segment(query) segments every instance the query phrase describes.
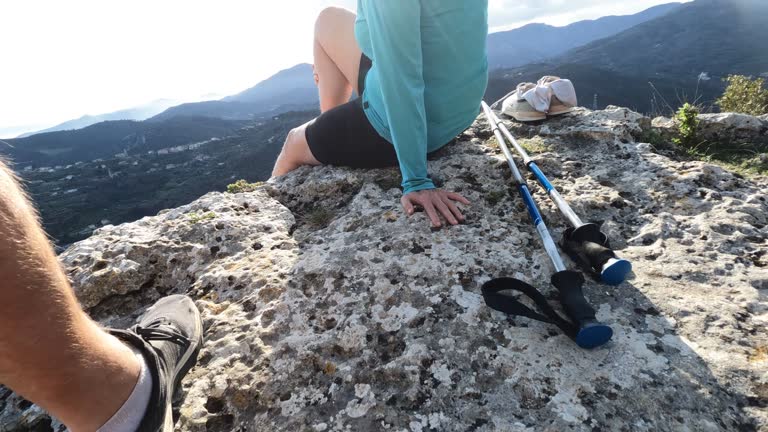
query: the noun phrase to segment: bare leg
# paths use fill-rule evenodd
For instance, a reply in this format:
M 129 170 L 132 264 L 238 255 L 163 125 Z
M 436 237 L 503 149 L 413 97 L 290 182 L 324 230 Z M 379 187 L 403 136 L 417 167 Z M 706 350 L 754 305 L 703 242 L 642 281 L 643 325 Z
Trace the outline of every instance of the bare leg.
M 0 282 L 0 382 L 47 410 L 75 432 L 97 430 L 124 404 L 136 384 L 141 366 L 132 351 L 115 338 L 102 331 L 81 309 L 31 206 L 8 168 L 0 160 Z
M 354 33 L 355 14 L 345 9 L 334 7 L 330 7 L 323 10 L 318 17 L 315 26 L 314 55 L 314 77 L 319 89 L 321 112 L 325 112 L 349 101 L 353 90 L 357 90 L 360 62 L 362 53 L 356 41 Z M 309 122 L 291 131 L 288 135 L 273 170 L 272 177 L 282 176 L 304 165 L 320 165 L 309 149 L 305 132 Z
M 321 112 L 324 112 L 349 101 L 353 90 L 357 90 L 360 61 L 362 53 L 355 38 L 354 29 L 356 15 L 345 9 L 334 7 L 330 7 L 323 10 L 318 17 L 315 26 L 314 57 L 315 79 L 318 84 Z
M 309 148 L 306 137 L 306 127 L 312 122 L 309 122 L 301 126 L 290 131 L 287 137 L 282 150 L 277 160 L 272 173 L 272 177 L 276 177 L 284 175 L 304 165 L 316 166 L 321 164 L 312 154 Z

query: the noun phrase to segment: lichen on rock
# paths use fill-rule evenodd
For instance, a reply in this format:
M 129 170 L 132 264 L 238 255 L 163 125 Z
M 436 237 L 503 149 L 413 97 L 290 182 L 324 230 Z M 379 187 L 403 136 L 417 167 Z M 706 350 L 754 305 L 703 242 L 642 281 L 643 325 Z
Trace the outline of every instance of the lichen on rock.
M 537 139 L 544 151 L 535 158 L 563 195 L 583 218 L 601 222 L 621 255 L 634 262 L 635 276 L 617 288 L 589 280 L 584 289 L 601 319 L 616 330 L 612 343 L 593 351 L 582 350 L 550 326 L 522 318 L 513 319 L 485 307 L 479 289 L 484 281 L 504 275 L 524 279 L 555 297 L 547 284 L 552 269 L 518 197 L 508 194 L 509 173 L 498 146 L 489 145 L 491 133 L 482 118 L 428 164 L 443 188 L 460 192 L 473 203 L 465 209 L 468 223 L 432 232 L 423 212 L 407 218 L 400 209 L 396 170 L 354 170 L 330 167 L 306 168 L 259 186 L 254 192 L 235 194 L 211 193 L 190 204 L 127 225 L 102 227 L 91 238 L 71 246 L 61 257 L 81 303 L 104 325 L 126 326 L 152 302 L 168 293 L 187 293 L 194 298 L 204 317 L 206 340 L 198 364 L 185 380 L 176 428 L 187 431 L 578 431 L 611 430 L 653 431 L 764 430 L 768 425 L 768 297 L 768 205 L 764 178 L 746 179 L 709 163 L 671 160 L 637 140 L 651 120 L 625 108 L 600 111 L 584 110 L 535 126 L 507 123 L 517 137 Z M 0 394 L 0 422 L 9 430 L 25 429 L 24 417 L 45 418 L 9 394 Z M 561 234 L 566 224 L 540 187 L 531 187 L 555 238 Z M 328 211 L 320 225 L 309 215 L 318 207 Z M 215 214 L 191 224 L 186 214 Z

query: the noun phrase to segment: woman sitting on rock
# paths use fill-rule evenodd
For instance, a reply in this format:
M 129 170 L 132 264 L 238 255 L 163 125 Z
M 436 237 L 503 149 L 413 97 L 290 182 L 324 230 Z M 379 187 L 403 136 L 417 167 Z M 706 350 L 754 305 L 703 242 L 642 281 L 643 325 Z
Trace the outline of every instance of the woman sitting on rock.
M 281 176 L 301 166 L 326 164 L 363 168 L 379 168 L 399 165 L 402 175 L 403 196 L 401 202 L 408 215 L 413 215 L 415 205 L 422 207 L 435 227 L 441 226 L 440 214 L 453 226 L 465 219 L 455 203 L 470 204 L 461 194 L 437 189 L 430 179 L 427 169 L 427 154 L 444 146 L 475 121 L 488 79 L 486 48 L 488 0 L 358 0 L 358 15 L 341 8 L 329 8 L 322 11 L 315 25 L 314 58 L 315 80 L 319 88 L 321 116 L 290 132 L 274 167 L 273 176 Z M 354 89 L 361 97 L 348 103 Z

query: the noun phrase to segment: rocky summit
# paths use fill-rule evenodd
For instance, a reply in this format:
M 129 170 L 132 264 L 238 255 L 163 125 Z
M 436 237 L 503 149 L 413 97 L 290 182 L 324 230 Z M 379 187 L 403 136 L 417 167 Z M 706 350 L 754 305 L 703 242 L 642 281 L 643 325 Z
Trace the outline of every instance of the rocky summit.
M 619 254 L 634 263 L 634 276 L 616 288 L 588 280 L 584 291 L 598 311 L 598 319 L 614 327 L 614 340 L 597 350 L 584 351 L 550 325 L 493 311 L 484 304 L 479 287 L 489 279 L 506 275 L 528 281 L 556 299 L 548 280 L 553 270 L 520 200 L 511 187 L 509 169 L 483 118 L 430 161 L 430 171 L 444 188 L 460 192 L 472 201 L 466 224 L 432 231 L 423 212 L 407 218 L 400 209 L 397 169 L 365 171 L 326 167 L 301 169 L 285 177 L 259 186 L 255 192 L 235 194 L 210 193 L 190 204 L 127 224 L 100 228 L 92 237 L 73 245 L 60 256 L 83 306 L 104 325 L 126 327 L 154 301 L 172 292 L 193 296 L 205 320 L 206 341 L 198 364 L 185 379 L 175 427 L 183 431 L 727 431 L 768 431 L 768 179 L 744 177 L 707 162 L 676 160 L 656 153 L 653 145 L 642 142 L 652 121 L 627 109 L 611 107 L 603 111 L 582 110 L 535 126 L 507 123 L 583 219 L 600 222 Z M 7 390 L 0 390 L 0 430 L 62 430 L 62 425 Z M 530 183 L 554 237 L 559 237 L 567 224 L 539 187 Z

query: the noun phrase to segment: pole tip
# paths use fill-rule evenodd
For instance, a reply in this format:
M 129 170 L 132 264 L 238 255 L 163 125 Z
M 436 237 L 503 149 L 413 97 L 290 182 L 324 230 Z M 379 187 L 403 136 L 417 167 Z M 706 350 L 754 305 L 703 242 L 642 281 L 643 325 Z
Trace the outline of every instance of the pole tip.
M 576 337 L 576 342 L 579 347 L 587 349 L 592 349 L 606 344 L 613 337 L 613 330 L 607 325 L 596 322 L 592 322 L 581 327 Z
M 629 261 L 622 259 L 617 259 L 613 258 L 604 264 L 601 274 L 601 280 L 608 285 L 616 286 L 624 282 L 629 274 L 632 270 L 632 266 Z

